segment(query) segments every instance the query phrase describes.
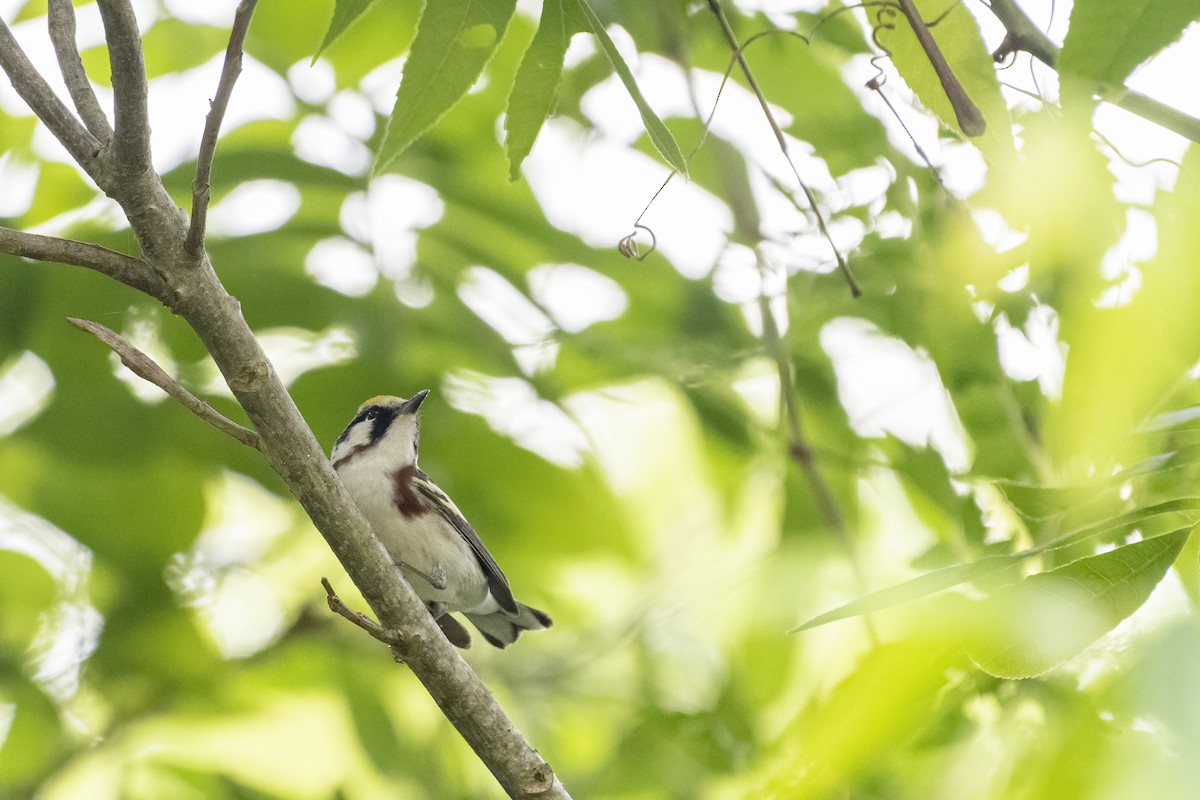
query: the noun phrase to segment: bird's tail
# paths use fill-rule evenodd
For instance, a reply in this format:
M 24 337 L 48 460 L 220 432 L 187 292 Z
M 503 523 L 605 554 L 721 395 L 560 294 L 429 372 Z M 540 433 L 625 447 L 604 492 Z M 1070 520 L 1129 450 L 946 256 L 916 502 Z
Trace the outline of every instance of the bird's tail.
M 514 613 L 506 611 L 499 611 L 485 615 L 465 614 L 471 623 L 478 629 L 489 643 L 498 648 L 503 648 L 515 641 L 523 630 L 542 630 L 552 626 L 552 619 L 544 612 L 517 602 L 518 612 Z

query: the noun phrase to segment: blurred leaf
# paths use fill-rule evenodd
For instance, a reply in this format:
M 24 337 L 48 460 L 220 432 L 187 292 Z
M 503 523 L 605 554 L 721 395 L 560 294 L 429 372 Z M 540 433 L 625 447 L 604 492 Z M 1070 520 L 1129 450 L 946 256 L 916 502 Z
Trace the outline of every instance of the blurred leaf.
M 314 64 L 324 51 L 334 42 L 363 14 L 372 6 L 375 0 L 336 0 L 329 26 L 324 38 L 311 59 Z
M 506 143 L 509 161 L 509 179 L 515 181 L 519 176 L 521 163 L 530 151 L 545 119 L 551 112 L 561 80 L 564 56 L 572 35 L 587 29 L 587 20 L 582 17 L 574 0 L 544 0 L 538 29 L 521 62 L 509 97 L 505 119 Z
M 1096 499 L 1101 490 L 1097 487 L 1052 487 L 1009 481 L 997 481 L 996 485 L 1015 509 L 1026 518 L 1035 519 L 1045 519 Z
M 1068 33 L 1064 39 L 1058 67 L 1063 72 L 1115 86 L 1121 85 L 1134 68 L 1179 37 L 1189 23 L 1200 18 L 1200 12 L 1195 3 L 1188 0 L 1090 0 L 1079 3 L 1072 8 Z
M 1156 415 L 1144 423 L 1138 428 L 1138 432 L 1155 432 L 1173 429 L 1182 429 L 1187 430 L 1200 429 L 1200 405 L 1194 405 L 1188 407 Z
M 49 767 L 62 757 L 69 743 L 59 719 L 59 713 L 53 701 L 37 686 L 19 674 L 0 651 L 0 708 L 11 706 L 13 715 L 5 736 L 0 743 L 0 794 L 35 780 Z
M 567 0 L 576 3 L 587 21 L 599 45 L 637 106 L 647 132 L 655 147 L 671 167 L 683 176 L 688 178 L 688 167 L 685 159 L 670 131 L 655 113 L 643 96 L 633 76 L 609 35 L 603 23 L 592 9 L 587 0 Z
M 478 78 L 498 47 L 514 11 L 516 0 L 435 0 L 425 4 L 414 41 L 407 57 L 394 108 L 377 158 L 376 171 L 381 173 L 420 136 L 465 95 Z
M 968 653 L 978 666 L 996 677 L 1015 679 L 1035 677 L 1072 658 L 1135 611 L 1144 603 L 1179 554 L 1193 528 L 1188 528 L 1117 548 L 1029 578 L 995 593 L 982 606 L 978 638 L 968 646 Z
M 0 549 L 0 652 L 6 649 L 15 657 L 21 657 L 44 622 L 42 617 L 50 608 L 55 596 L 55 582 L 42 565 L 23 553 Z
M 230 34 L 226 28 L 194 24 L 170 17 L 157 20 L 143 36 L 143 53 L 147 76 L 151 78 L 184 71 L 203 64 L 226 48 Z M 81 57 L 90 79 L 101 85 L 111 86 L 111 72 L 107 46 L 102 45 L 82 51 Z M 178 46 L 181 40 L 187 40 L 188 47 Z
M 819 703 L 799 714 L 774 749 L 772 766 L 765 785 L 755 795 L 767 797 L 831 797 L 847 778 L 861 778 L 871 766 L 903 751 L 916 733 L 939 714 L 939 697 L 948 682 L 947 672 L 963 660 L 945 642 L 906 640 L 879 646 L 866 653 L 844 679 Z M 877 796 L 895 796 L 886 791 Z

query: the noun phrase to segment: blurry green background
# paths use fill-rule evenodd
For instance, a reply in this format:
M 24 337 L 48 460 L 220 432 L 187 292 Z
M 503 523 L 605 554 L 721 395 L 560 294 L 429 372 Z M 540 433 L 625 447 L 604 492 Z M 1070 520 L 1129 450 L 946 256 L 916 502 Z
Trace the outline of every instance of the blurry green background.
M 1055 93 L 1055 74 L 1022 58 L 997 74 L 965 5 L 944 21 L 953 62 L 989 120 L 989 135 L 972 145 L 935 123 L 931 73 L 892 30 L 879 35 L 896 57 L 884 90 L 939 171 L 944 190 L 866 81 L 875 74 L 867 18 L 859 10 L 828 19 L 809 47 L 794 37 L 763 38 L 746 54 L 864 292 L 853 300 L 742 77 L 727 85 L 706 144 L 645 214 L 659 248 L 642 262 L 623 259 L 615 248 L 667 175 L 610 64 L 586 36 L 573 42 L 556 107 L 518 181 L 509 183 L 500 120 L 539 8 L 523 2 L 483 80 L 384 174 L 369 176 L 419 11 L 417 2 L 380 1 L 311 67 L 332 11 L 329 0 L 261 0 L 247 44 L 248 59 L 216 157 L 209 253 L 326 449 L 366 396 L 434 390 L 423 410 L 422 467 L 454 498 L 489 545 L 520 598 L 553 614 L 556 626 L 500 653 L 478 643 L 466 656 L 576 798 L 1065 798 L 1190 797 L 1200 777 L 1200 636 L 1194 614 L 1197 545 L 1191 543 L 1141 611 L 1075 659 L 1033 680 L 1000 680 L 975 667 L 960 649 L 953 608 L 1005 581 L 788 636 L 789 628 L 857 596 L 944 566 L 1017 550 L 1114 515 L 1195 493 L 1194 413 L 1154 417 L 1197 403 L 1200 164 L 1180 139 L 1064 92 L 1061 108 L 999 85 Z M 381 647 L 325 610 L 321 576 L 361 608 L 361 600 L 297 505 L 257 454 L 219 436 L 124 370 L 103 347 L 64 322 L 78 316 L 116 329 L 230 417 L 242 419 L 193 333 L 151 301 L 97 273 L 0 257 L 0 796 L 45 798 L 485 798 L 500 790 L 408 672 Z M 646 94 L 688 154 L 698 144 L 730 52 L 703 3 L 593 2 Z M 220 65 L 233 3 L 137 3 L 151 79 L 156 163 L 181 206 L 187 207 L 196 145 Z M 137 250 L 120 214 L 73 168 L 6 85 L 0 88 L 0 224 Z M 1120 39 L 1057 9 L 1053 31 L 1079 53 L 1108 42 L 1131 68 L 1175 37 L 1187 21 Z M 740 38 L 773 27 L 808 32 L 835 5 L 726 3 Z M 48 76 L 54 73 L 43 2 L 9 2 L 0 10 Z M 789 433 L 779 414 L 779 362 L 793 370 L 800 422 L 820 480 L 789 457 Z M 84 60 L 104 99 L 108 68 L 95 5 L 78 6 Z M 1091 549 L 1026 561 L 1024 570 L 1050 569 Z M 777 349 L 763 335 L 764 308 L 783 335 Z

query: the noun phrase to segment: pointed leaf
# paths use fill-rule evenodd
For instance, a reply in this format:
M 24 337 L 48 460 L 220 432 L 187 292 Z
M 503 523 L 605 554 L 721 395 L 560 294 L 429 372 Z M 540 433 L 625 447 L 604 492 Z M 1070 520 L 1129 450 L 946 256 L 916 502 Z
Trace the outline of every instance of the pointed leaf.
M 813 618 L 788 632 L 797 633 L 832 622 L 877 611 L 927 596 L 951 587 L 983 577 L 1018 563 L 1024 556 L 1020 554 L 1005 556 L 992 556 L 971 563 L 956 565 L 935 571 L 885 589 L 870 593 L 849 603 Z
M 1082 558 L 1063 567 L 1033 576 L 1002 589 L 985 601 L 980 628 L 986 631 L 986 637 L 968 647 L 968 654 L 983 670 L 997 677 L 1017 679 L 1037 676 L 1072 658 L 1139 608 L 1148 598 L 1182 550 L 1192 529 L 1188 528 L 1124 546 L 1099 555 Z
M 655 147 L 667 162 L 684 177 L 689 176 L 686 161 L 673 136 L 642 95 L 631 72 L 613 43 L 601 21 L 586 0 L 574 0 L 587 21 L 600 46 L 637 106 L 648 134 Z
M 1099 522 L 1074 529 L 1045 544 L 1010 555 L 987 557 L 971 563 L 956 565 L 931 572 L 900 584 L 870 593 L 849 603 L 812 618 L 788 633 L 796 633 L 836 621 L 880 610 L 924 597 L 954 586 L 987 576 L 1032 556 L 1077 544 L 1092 537 L 1130 527 L 1153 517 L 1173 513 L 1200 510 L 1200 498 L 1180 498 L 1145 507 Z
M 375 0 L 336 0 L 335 6 L 329 27 L 322 42 L 313 56 L 311 63 L 315 63 L 319 56 L 335 41 L 363 14 L 367 11 Z
M 405 63 L 396 101 L 378 157 L 376 171 L 382 171 L 425 132 L 471 88 L 497 49 L 515 9 L 515 0 L 430 0 L 423 9 L 415 38 Z
M 1200 427 L 1200 405 L 1193 405 L 1184 408 L 1156 415 L 1138 427 L 1138 432 L 1157 432 L 1172 429 L 1192 430 Z
M 544 0 L 541 18 L 537 32 L 522 60 L 509 98 L 505 120 L 506 142 L 510 166 L 510 181 L 519 178 L 520 165 L 531 150 L 542 124 L 552 109 L 561 79 L 565 53 L 573 34 L 586 30 L 588 26 L 573 0 Z
M 1117 86 L 1122 84 L 1135 67 L 1176 39 L 1190 22 L 1200 18 L 1200 10 L 1195 3 L 1176 0 L 1091 0 L 1074 4 L 1071 14 L 1069 30 L 1064 40 L 1059 65 L 1061 71 Z

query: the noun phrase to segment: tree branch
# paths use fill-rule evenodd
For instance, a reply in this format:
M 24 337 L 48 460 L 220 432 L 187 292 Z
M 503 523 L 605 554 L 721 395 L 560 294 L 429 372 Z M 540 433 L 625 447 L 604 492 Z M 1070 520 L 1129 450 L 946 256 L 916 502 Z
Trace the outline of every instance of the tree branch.
M 257 0 L 241 0 L 236 12 L 216 95 L 212 101 L 205 125 L 199 150 L 195 177 L 193 181 L 193 197 L 191 221 L 185 246 L 186 251 L 193 256 L 198 255 L 203 247 L 205 234 L 207 212 L 210 199 L 210 177 L 220 128 L 236 81 L 241 72 L 244 43 Z
M 7 75 L 13 87 L 34 113 L 41 120 L 77 163 L 94 179 L 98 175 L 100 143 L 71 113 L 32 64 L 13 36 L 6 23 L 0 19 L 0 66 Z
M 1014 0 L 991 0 L 990 9 L 1008 32 L 993 55 L 994 60 L 1001 61 L 1010 54 L 1022 51 L 1027 52 L 1051 68 L 1055 68 L 1062 49 L 1046 36 Z M 1152 98 L 1123 86 L 1112 87 L 1102 84 L 1095 87 L 1094 94 L 1101 99 L 1196 142 L 1200 142 L 1200 120 Z
M 167 283 L 143 261 L 98 245 L 36 234 L 0 227 L 0 252 L 41 261 L 60 263 L 87 268 L 102 273 L 165 303 L 169 290 Z
M 103 144 L 112 139 L 113 132 L 91 86 L 76 45 L 76 21 L 73 4 L 69 0 L 48 0 L 48 30 L 64 80 L 78 114 L 89 131 Z
M 140 35 L 135 14 L 129 0 L 98 0 L 108 46 L 114 96 L 114 134 L 111 166 L 121 174 L 139 174 L 151 168 L 151 155 L 148 113 L 148 91 Z
M 441 633 L 339 479 L 242 315 L 240 303 L 226 292 L 202 249 L 197 257 L 186 251 L 189 223 L 151 167 L 146 112 L 146 86 L 136 22 L 127 0 L 99 0 L 108 42 L 116 103 L 112 164 L 105 164 L 97 184 L 123 207 L 142 247 L 144 260 L 163 284 L 157 297 L 188 322 L 205 346 L 260 437 L 258 449 L 300 502 L 371 607 L 380 625 L 422 645 L 406 656 L 406 664 L 508 794 L 514 798 L 570 798 L 552 769 L 521 735 L 476 674 Z M 52 109 L 36 91 L 34 111 L 57 122 L 64 114 L 88 139 L 92 138 L 61 105 Z M 7 71 L 16 51 L 9 36 L 0 45 Z M 75 258 L 82 265 L 97 268 L 90 258 Z M 33 240 L 44 256 L 49 246 Z M 78 158 L 95 158 L 92 154 L 80 152 Z M 24 69 L 36 76 L 26 60 Z
M 94 335 L 112 349 L 120 358 L 123 364 L 138 376 L 160 388 L 184 407 L 209 425 L 246 446 L 257 449 L 260 441 L 258 434 L 230 420 L 188 391 L 148 356 L 110 329 L 98 323 L 75 318 L 67 318 L 71 324 Z

